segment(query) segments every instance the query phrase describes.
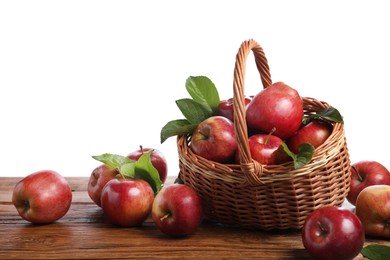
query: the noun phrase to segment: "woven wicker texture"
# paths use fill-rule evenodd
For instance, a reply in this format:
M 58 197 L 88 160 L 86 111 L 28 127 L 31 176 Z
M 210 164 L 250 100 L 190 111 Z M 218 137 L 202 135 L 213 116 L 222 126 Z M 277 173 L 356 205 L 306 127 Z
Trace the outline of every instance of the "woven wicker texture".
M 234 74 L 233 92 L 235 113 L 234 123 L 241 161 L 241 165 L 229 164 L 222 164 L 207 160 L 193 153 L 190 148 L 191 142 L 191 136 L 178 136 L 177 141 L 180 171 L 179 176 L 184 183 L 195 189 L 202 198 L 206 217 L 216 222 L 228 225 L 268 230 L 273 229 L 298 229 L 302 227 L 306 216 L 319 207 L 327 205 L 341 206 L 349 191 L 350 173 L 350 161 L 344 131 L 344 124 L 334 123 L 332 133 L 325 143 L 316 148 L 312 161 L 303 167 L 295 170 L 291 162 L 279 165 L 262 165 L 251 158 L 248 142 L 247 124 L 245 120 L 244 83 L 246 60 L 251 51 L 254 55 L 256 64 L 264 89 L 272 84 L 268 63 L 263 50 L 255 40 L 249 40 L 242 43 L 237 53 Z M 311 98 L 303 97 L 305 115 L 331 107 L 327 103 Z

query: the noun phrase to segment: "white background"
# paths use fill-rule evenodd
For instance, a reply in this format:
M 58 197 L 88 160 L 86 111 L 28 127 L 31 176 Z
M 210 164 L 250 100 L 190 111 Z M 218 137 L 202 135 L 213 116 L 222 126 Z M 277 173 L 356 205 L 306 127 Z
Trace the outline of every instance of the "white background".
M 301 95 L 325 101 L 339 109 L 343 115 L 351 161 L 376 160 L 390 168 L 389 149 L 388 102 L 390 48 L 389 31 L 390 17 L 386 2 L 371 1 L 171 1 L 0 1 L 0 176 L 24 176 L 40 169 L 53 169 L 65 176 L 89 176 L 92 170 L 99 165 L 91 156 L 106 153 L 127 154 L 141 145 L 161 150 L 168 159 L 169 175 L 177 176 L 178 164 L 175 137 L 160 145 L 160 130 L 167 121 L 183 117 L 175 104 L 176 99 L 188 97 L 184 84 L 188 76 L 206 75 L 216 84 L 222 100 L 231 97 L 235 56 L 242 41 L 253 37 L 264 48 L 270 67 L 273 81 L 283 81 L 298 90 Z M 255 94 L 262 88 L 253 60 L 249 58 L 246 82 L 246 94 Z

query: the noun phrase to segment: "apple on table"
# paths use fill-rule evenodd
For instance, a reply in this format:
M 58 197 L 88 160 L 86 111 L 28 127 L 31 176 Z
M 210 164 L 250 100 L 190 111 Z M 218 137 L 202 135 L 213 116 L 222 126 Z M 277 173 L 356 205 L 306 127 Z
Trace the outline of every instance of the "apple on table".
M 104 187 L 107 183 L 108 182 L 113 179 L 119 174 L 119 170 L 117 168 L 113 168 L 108 165 L 104 164 L 102 164 L 93 170 L 90 177 L 88 182 L 87 191 L 89 196 L 96 205 L 101 206 L 101 194 Z
M 63 217 L 68 211 L 71 205 L 72 197 L 72 191 L 66 179 L 56 171 L 50 170 L 41 170 L 28 175 L 18 182 L 13 189 L 12 201 L 20 216 L 24 219 L 35 224 L 45 224 L 53 222 Z
M 348 202 L 355 206 L 356 200 L 360 192 L 365 188 L 369 186 L 382 184 L 386 185 L 390 185 L 390 173 L 386 167 L 380 163 L 376 161 L 363 160 L 358 162 L 351 165 L 351 174 L 350 189 L 347 198 Z
M 307 216 L 302 229 L 302 241 L 305 248 L 310 255 L 315 259 L 344 260 L 352 259 L 359 254 L 364 245 L 365 239 L 365 235 L 363 226 L 360 220 L 352 211 L 332 206 L 324 206 L 317 209 Z

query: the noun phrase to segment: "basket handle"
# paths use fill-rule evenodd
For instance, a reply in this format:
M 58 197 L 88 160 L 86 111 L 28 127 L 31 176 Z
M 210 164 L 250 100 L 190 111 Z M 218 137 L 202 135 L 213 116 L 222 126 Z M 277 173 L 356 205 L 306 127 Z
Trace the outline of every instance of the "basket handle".
M 257 68 L 260 74 L 261 80 L 264 88 L 269 87 L 272 83 L 268 62 L 265 56 L 265 54 L 261 46 L 254 40 L 250 39 L 242 43 L 237 53 L 234 71 L 234 77 L 233 88 L 234 94 L 233 98 L 234 116 L 234 127 L 238 144 L 238 151 L 240 155 L 240 164 L 242 172 L 244 173 L 247 181 L 253 185 L 261 184 L 262 182 L 260 178 L 263 173 L 263 165 L 252 159 L 248 142 L 248 133 L 246 120 L 246 116 L 244 88 L 244 80 L 246 68 L 246 61 L 249 54 L 252 51 L 254 55 Z

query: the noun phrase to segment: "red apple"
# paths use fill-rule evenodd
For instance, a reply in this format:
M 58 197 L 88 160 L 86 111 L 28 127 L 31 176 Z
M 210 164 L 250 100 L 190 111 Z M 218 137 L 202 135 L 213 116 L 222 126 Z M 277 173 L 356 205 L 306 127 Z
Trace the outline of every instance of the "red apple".
M 262 164 L 267 165 L 274 165 L 283 163 L 291 160 L 291 157 L 286 153 L 281 145 L 284 142 L 280 138 L 271 134 L 255 134 L 248 139 L 248 143 L 250 150 L 252 158 Z M 236 156 L 236 163 L 239 163 L 239 154 L 237 151 Z
M 117 169 L 112 168 L 106 164 L 102 164 L 93 170 L 89 179 L 87 190 L 90 197 L 94 203 L 100 207 L 101 205 L 101 194 L 103 189 L 107 182 L 115 178 L 118 173 L 119 175 L 119 170 Z
M 364 226 L 365 234 L 368 236 L 390 239 L 390 185 L 373 185 L 365 188 L 360 192 L 357 198 L 356 203 L 356 214 L 359 218 Z
M 133 160 L 137 160 L 144 154 L 142 153 L 152 150 L 154 151 L 150 154 L 151 164 L 155 167 L 159 174 L 161 182 L 163 183 L 166 181 L 167 175 L 167 162 L 165 157 L 162 152 L 156 149 L 148 148 L 144 148 L 141 146 L 139 150 L 134 151 L 127 156 L 129 158 Z
M 172 185 L 164 186 L 156 196 L 153 203 L 152 210 L 152 218 L 157 227 L 165 234 L 173 236 L 184 236 L 189 235 L 195 232 L 202 221 L 203 215 L 203 210 L 201 200 L 197 193 L 192 189 L 190 187 L 183 184 L 170 184 Z
M 248 105 L 246 111 L 246 118 L 248 126 L 252 129 L 256 129 L 268 133 L 274 128 L 277 130 L 273 134 L 284 140 L 291 136 L 300 128 L 302 121 L 304 112 L 303 109 L 303 101 L 299 94 L 296 90 L 281 82 L 276 82 L 259 92 Z
M 109 181 L 104 187 L 101 196 L 101 206 L 105 215 L 113 224 L 124 227 L 140 226 L 150 214 L 154 197 L 154 193 L 150 185 L 145 181 L 140 179 L 136 180 L 132 180 L 121 178 L 117 178 Z
M 234 121 L 234 113 L 233 98 L 229 98 L 228 100 L 221 100 L 216 112 L 216 115 L 221 116 L 223 116 L 231 120 L 232 121 Z M 251 99 L 247 97 L 245 97 L 245 105 L 248 105 L 251 101 Z
M 20 216 L 24 219 L 35 224 L 45 224 L 53 222 L 63 217 L 68 211 L 70 207 L 72 199 L 72 191 L 66 179 L 57 172 L 50 170 L 43 170 L 31 174 L 19 181 L 15 186 L 13 192 L 12 201 Z
M 325 206 L 316 210 L 307 216 L 302 229 L 302 241 L 305 248 L 312 257 L 316 259 L 346 260 L 351 259 L 358 255 L 363 247 L 365 240 L 365 235 L 362 223 L 356 215 L 352 211 L 331 206 Z
M 224 117 L 220 116 L 213 116 L 206 119 L 200 123 L 194 131 L 191 138 L 191 142 L 190 146 L 192 151 L 196 154 L 204 158 L 217 162 L 224 163 L 228 162 L 233 159 L 235 153 L 237 149 L 237 144 L 235 135 L 234 126 L 232 121 Z
M 298 148 L 300 144 L 307 143 L 311 144 L 314 148 L 318 147 L 326 141 L 332 132 L 332 125 L 328 123 L 323 121 L 316 120 L 311 122 L 304 126 L 300 129 L 289 139 L 287 143 L 290 150 L 296 154 L 298 154 Z
M 365 161 L 360 161 L 356 163 L 351 166 L 351 175 L 350 188 L 349 192 L 347 196 L 347 200 L 353 205 L 355 205 L 358 194 L 365 188 L 372 185 L 376 185 L 381 184 L 390 185 L 390 173 L 387 168 L 378 162 L 374 161 L 367 161 L 363 160 Z

